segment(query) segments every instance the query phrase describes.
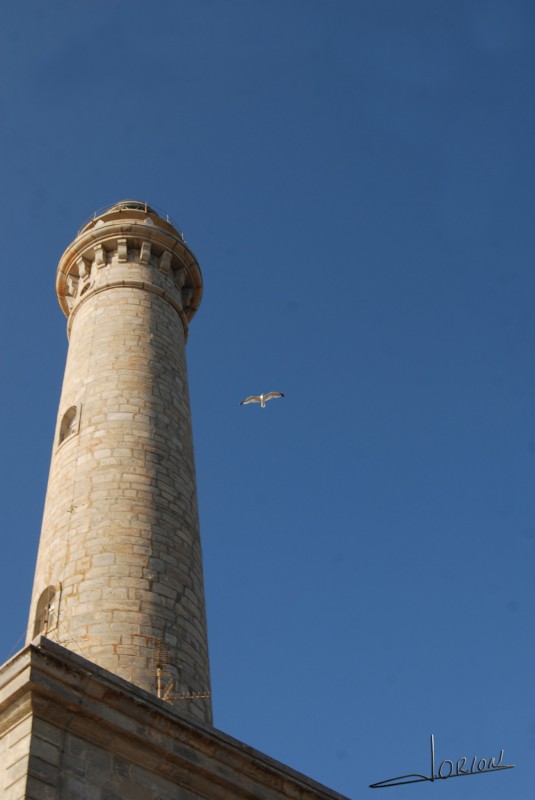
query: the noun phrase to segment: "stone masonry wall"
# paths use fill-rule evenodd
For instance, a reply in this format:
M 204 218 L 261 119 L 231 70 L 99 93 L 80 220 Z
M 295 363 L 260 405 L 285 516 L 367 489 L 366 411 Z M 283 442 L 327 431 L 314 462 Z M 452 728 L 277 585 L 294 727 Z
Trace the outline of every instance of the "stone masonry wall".
M 15 722 L 13 726 L 1 731 L 0 736 L 0 795 L 3 800 L 18 800 L 25 797 L 26 780 L 28 767 L 31 737 L 32 719 L 30 714 Z
M 131 684 L 43 637 L 39 637 L 0 668 L 0 738 L 0 754 L 0 788 L 2 800 L 231 800 L 347 800 L 335 792 L 204 723 Z
M 106 747 L 87 740 L 36 717 L 34 721 L 26 791 L 25 800 L 124 800 L 196 800 L 196 796 L 154 771 L 150 771 L 133 760 L 115 754 Z

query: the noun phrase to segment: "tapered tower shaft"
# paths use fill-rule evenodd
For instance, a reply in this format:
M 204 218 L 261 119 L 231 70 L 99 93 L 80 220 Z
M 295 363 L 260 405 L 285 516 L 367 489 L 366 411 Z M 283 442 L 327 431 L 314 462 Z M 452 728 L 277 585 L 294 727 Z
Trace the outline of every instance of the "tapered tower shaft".
M 68 317 L 69 349 L 58 415 L 29 620 L 28 642 L 41 633 L 140 687 L 178 705 L 183 712 L 211 722 L 210 685 L 201 554 L 185 349 L 188 324 L 200 302 L 202 283 L 197 261 L 174 227 L 143 203 L 123 202 L 111 208 L 87 224 L 59 261 L 57 284 L 59 303 Z

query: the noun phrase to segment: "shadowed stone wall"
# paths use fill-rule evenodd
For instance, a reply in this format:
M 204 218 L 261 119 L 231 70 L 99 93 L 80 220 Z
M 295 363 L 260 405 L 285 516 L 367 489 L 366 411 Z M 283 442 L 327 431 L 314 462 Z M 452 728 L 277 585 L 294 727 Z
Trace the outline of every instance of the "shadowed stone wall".
M 0 668 L 0 792 L 1 800 L 255 800 L 345 800 L 340 795 L 208 725 L 181 713 L 185 705 L 173 707 L 46 639 L 42 636 Z

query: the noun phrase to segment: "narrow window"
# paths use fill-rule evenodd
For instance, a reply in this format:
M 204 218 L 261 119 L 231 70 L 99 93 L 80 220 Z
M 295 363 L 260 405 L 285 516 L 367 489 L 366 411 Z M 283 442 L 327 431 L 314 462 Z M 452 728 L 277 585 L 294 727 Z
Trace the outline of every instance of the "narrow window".
M 58 445 L 77 432 L 78 414 L 78 410 L 76 406 L 71 406 L 64 414 L 60 427 L 58 442 Z
M 56 588 L 53 586 L 48 586 L 40 595 L 37 605 L 34 627 L 33 639 L 41 634 L 45 635 L 56 626 L 57 619 L 56 596 Z

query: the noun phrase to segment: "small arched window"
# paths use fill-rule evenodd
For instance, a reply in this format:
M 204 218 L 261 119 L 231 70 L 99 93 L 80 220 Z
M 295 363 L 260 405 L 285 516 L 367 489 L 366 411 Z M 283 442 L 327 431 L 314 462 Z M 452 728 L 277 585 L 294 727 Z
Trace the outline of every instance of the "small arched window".
M 57 606 L 56 587 L 52 586 L 48 586 L 41 594 L 38 601 L 36 611 L 33 636 L 34 638 L 41 634 L 46 635 L 51 630 L 56 627 L 57 621 Z
M 78 408 L 75 406 L 71 406 L 64 414 L 61 422 L 58 440 L 58 445 L 76 433 L 78 429 Z

